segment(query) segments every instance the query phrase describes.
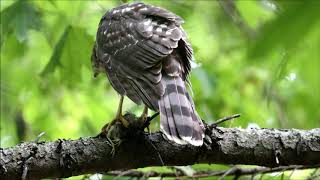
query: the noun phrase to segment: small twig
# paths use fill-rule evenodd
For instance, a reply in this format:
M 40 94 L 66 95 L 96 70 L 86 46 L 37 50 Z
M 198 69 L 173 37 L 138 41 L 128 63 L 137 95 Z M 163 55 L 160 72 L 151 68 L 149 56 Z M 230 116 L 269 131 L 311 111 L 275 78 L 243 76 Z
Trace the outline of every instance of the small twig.
M 161 113 L 157 112 L 151 116 L 148 120 L 150 121 L 157 117 L 157 116 Z
M 172 166 L 171 168 L 175 170 L 177 176 L 178 174 L 183 175 L 190 177 L 192 177 L 196 171 L 190 166 Z
M 82 179 L 80 180 L 90 180 L 90 175 L 83 175 Z
M 156 152 L 160 161 L 162 166 L 166 166 L 165 165 L 163 161 L 160 153 L 154 145 L 150 140 L 151 139 L 147 138 L 146 139 L 148 142 Z
M 122 176 L 126 176 L 125 175 L 130 173 L 131 171 L 132 173 L 132 170 L 128 170 L 126 171 L 122 171 L 121 174 L 120 172 L 118 176 L 114 178 L 116 180 L 122 177 Z
M 293 169 L 289 176 L 285 179 L 290 180 L 291 176 L 292 176 L 296 169 Z
M 256 175 L 257 174 L 252 174 L 250 180 L 253 180 Z
M 45 132 L 41 132 L 35 139 L 34 142 L 37 143 L 38 143 L 42 136 L 43 137 L 46 133 Z
M 161 113 L 157 112 L 156 113 L 151 116 L 152 117 L 147 117 L 147 118 L 143 125 L 143 129 L 148 128 L 148 132 L 149 132 L 149 128 L 150 122 L 160 114 Z M 157 149 L 154 145 L 150 140 L 149 138 L 146 138 L 147 141 L 152 147 L 156 152 L 160 161 L 163 167 L 165 165 L 162 159 L 161 155 Z
M 262 180 L 265 174 L 261 174 L 259 180 Z
M 26 180 L 27 175 L 28 171 L 28 168 L 26 164 L 24 164 L 23 167 L 23 172 L 21 178 L 22 180 Z
M 263 175 L 269 173 L 286 171 L 291 170 L 307 169 L 320 167 L 320 164 L 313 166 L 291 165 L 293 166 L 282 166 L 274 168 L 260 167 L 247 169 L 234 166 L 233 168 L 227 170 L 221 171 L 201 171 L 195 172 L 193 176 L 187 176 L 182 173 L 171 172 L 169 173 L 163 173 L 152 171 L 148 172 L 144 172 L 133 170 L 132 169 L 129 173 L 126 170 L 124 175 L 122 171 L 112 171 L 105 173 L 105 175 L 116 176 L 120 174 L 122 175 L 121 176 L 132 177 L 146 177 L 146 173 L 148 177 L 163 177 L 186 178 L 199 178 L 216 176 L 220 176 L 220 178 L 222 178 L 226 176 L 232 176 L 237 175 L 239 178 L 239 176 L 248 175 L 255 175 L 259 174 Z
M 235 165 L 234 167 L 233 167 L 226 171 L 224 172 L 226 173 L 222 174 L 223 175 L 219 177 L 218 180 L 221 180 L 226 176 L 234 172 L 238 169 Z
M 249 26 L 249 25 L 242 16 L 239 10 L 236 5 L 235 1 L 233 0 L 218 0 L 219 3 L 222 8 L 227 16 L 229 16 L 232 21 L 246 37 L 250 40 L 255 38 L 257 33 L 254 29 Z
M 320 174 L 316 175 L 315 175 L 308 177 L 308 180 L 314 180 L 318 178 L 320 178 Z
M 147 119 L 144 124 L 143 129 L 149 126 L 151 121 L 155 118 L 161 113 L 157 112 L 156 113 L 151 116 L 152 117 L 147 117 Z
M 225 117 L 217 120 L 217 121 L 209 125 L 210 128 L 214 128 L 218 126 L 220 124 L 226 121 L 236 119 L 234 118 L 239 118 L 240 116 L 240 114 L 233 114 L 235 115 Z
M 318 175 L 316 174 L 319 169 L 320 168 L 316 168 L 310 175 L 307 179 L 310 180 L 314 179 L 315 177 L 319 177 L 320 175 L 319 173 Z

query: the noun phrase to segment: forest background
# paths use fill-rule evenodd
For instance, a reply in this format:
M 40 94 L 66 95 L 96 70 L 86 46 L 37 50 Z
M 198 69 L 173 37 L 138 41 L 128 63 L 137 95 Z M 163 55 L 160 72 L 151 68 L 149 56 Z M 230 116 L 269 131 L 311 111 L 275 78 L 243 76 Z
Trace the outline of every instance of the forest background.
M 241 114 L 241 118 L 221 124 L 225 127 L 260 128 L 285 128 L 308 129 L 320 127 L 320 11 L 320 2 L 316 1 L 307 2 L 291 0 L 278 1 L 264 0 L 236 0 L 234 9 L 224 1 L 179 1 L 175 0 L 157 1 L 146 0 L 142 2 L 162 7 L 174 12 L 185 20 L 183 26 L 194 49 L 196 63 L 190 77 L 193 91 L 193 96 L 197 110 L 206 123 L 211 123 L 220 118 L 237 113 Z M 46 133 L 41 140 L 55 140 L 59 138 L 74 139 L 98 134 L 102 126 L 115 115 L 119 97 L 104 76 L 93 79 L 90 60 L 91 52 L 100 18 L 106 11 L 123 3 L 122 1 L 50 0 L 25 1 L 21 0 L 3 0 L 1 4 L 1 126 L 1 147 L 10 147 L 24 141 L 32 141 L 42 132 Z M 227 165 L 216 165 L 198 164 L 191 167 L 196 170 L 215 169 L 229 169 Z M 126 98 L 124 110 L 138 114 L 143 110 Z M 312 170 L 295 171 L 291 178 L 298 179 L 307 177 Z M 151 132 L 159 131 L 159 120 L 154 120 L 151 125 Z M 172 171 L 171 168 L 150 167 L 142 170 Z M 272 177 L 276 179 L 282 178 L 282 173 L 275 173 L 264 176 L 264 178 Z M 285 176 L 292 174 L 286 171 Z

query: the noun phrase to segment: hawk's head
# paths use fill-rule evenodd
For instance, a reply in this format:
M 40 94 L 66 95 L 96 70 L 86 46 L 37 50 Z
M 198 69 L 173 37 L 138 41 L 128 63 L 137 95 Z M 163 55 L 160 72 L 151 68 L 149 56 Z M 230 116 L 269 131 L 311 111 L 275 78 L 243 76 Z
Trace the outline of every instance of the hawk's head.
M 94 77 L 97 77 L 100 73 L 104 73 L 105 71 L 104 67 L 103 62 L 98 59 L 96 53 L 96 44 L 93 48 L 91 58 L 91 62 L 93 73 L 94 73 Z

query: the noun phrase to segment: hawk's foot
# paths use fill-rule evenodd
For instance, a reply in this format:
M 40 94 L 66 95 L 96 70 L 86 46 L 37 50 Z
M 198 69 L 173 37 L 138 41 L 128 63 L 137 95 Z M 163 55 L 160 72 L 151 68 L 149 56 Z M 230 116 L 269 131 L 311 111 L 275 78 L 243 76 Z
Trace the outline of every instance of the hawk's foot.
M 129 123 L 121 114 L 118 118 L 121 122 L 124 127 L 128 128 L 129 127 Z
M 121 144 L 121 140 L 120 138 L 108 137 L 108 134 L 107 137 L 106 137 L 108 141 L 107 142 L 110 147 L 111 145 L 111 150 L 110 155 L 111 153 L 112 157 L 114 157 L 116 148 L 117 147 Z
M 115 123 L 120 121 L 122 125 L 126 128 L 130 127 L 129 126 L 129 122 L 121 115 L 120 115 L 117 117 L 109 123 L 105 124 L 102 128 L 101 130 L 101 134 L 106 134 L 106 136 L 108 132 Z
M 128 128 L 129 126 L 129 122 L 121 115 L 113 120 L 113 121 L 103 126 L 103 127 L 100 134 L 101 135 L 107 138 L 108 142 L 107 142 L 111 147 L 112 148 L 111 152 L 112 156 L 114 156 L 117 145 L 118 147 L 121 143 L 121 139 L 123 135 L 122 134 L 123 128 Z

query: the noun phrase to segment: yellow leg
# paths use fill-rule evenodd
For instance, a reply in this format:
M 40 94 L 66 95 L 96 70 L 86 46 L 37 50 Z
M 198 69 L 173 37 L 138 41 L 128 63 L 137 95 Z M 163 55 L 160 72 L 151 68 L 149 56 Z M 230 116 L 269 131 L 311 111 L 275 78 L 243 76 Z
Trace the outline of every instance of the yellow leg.
M 146 106 L 144 106 L 144 109 L 139 119 L 142 121 L 143 121 L 144 125 L 146 123 L 148 116 L 148 107 Z M 150 132 L 149 126 L 149 122 L 147 126 L 146 125 L 147 131 L 148 132 Z
M 108 144 L 112 147 L 111 154 L 114 155 L 116 146 L 120 145 L 121 141 L 121 139 L 115 135 L 118 130 L 116 125 L 114 124 L 118 121 L 120 121 L 123 126 L 127 128 L 129 127 L 129 123 L 122 115 L 122 107 L 124 99 L 124 96 L 121 96 L 120 99 L 119 103 L 118 108 L 115 119 L 111 122 L 105 125 L 102 129 L 102 133 L 106 135 L 106 137 L 108 140 Z
M 103 126 L 102 131 L 103 133 L 104 131 L 107 135 L 107 133 L 110 129 L 113 124 L 117 121 L 120 120 L 124 127 L 128 128 L 129 124 L 129 123 L 124 117 L 123 119 L 122 112 L 122 107 L 124 99 L 124 96 L 121 95 L 119 103 L 118 108 L 115 119 L 111 122 Z
M 145 121 L 147 119 L 148 115 L 148 107 L 146 106 L 144 106 L 144 109 L 140 117 L 140 119 L 141 119 Z
M 125 97 L 121 95 L 120 100 L 118 107 L 117 116 L 116 114 L 116 119 L 120 120 L 123 125 L 127 128 L 128 128 L 129 124 L 129 122 L 125 119 L 123 118 L 122 113 L 122 107 L 124 98 Z

